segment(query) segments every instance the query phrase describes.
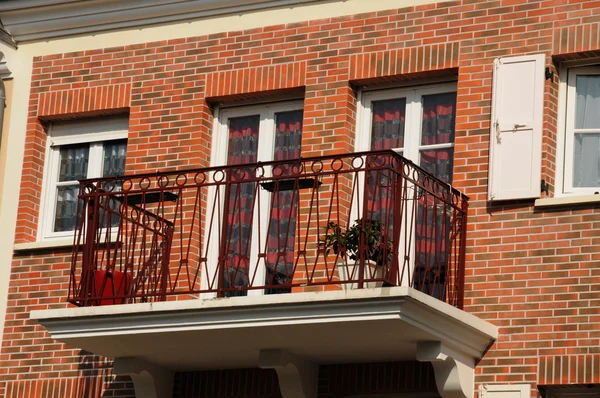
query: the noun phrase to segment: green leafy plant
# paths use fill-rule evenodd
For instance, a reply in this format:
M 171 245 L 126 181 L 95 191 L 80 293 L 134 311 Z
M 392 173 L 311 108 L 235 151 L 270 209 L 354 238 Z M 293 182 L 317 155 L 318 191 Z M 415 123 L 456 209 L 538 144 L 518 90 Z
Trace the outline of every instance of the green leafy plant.
M 351 260 L 356 260 L 361 258 L 361 254 L 364 254 L 365 259 L 374 261 L 379 265 L 383 265 L 385 258 L 391 254 L 392 244 L 389 238 L 386 243 L 382 234 L 381 222 L 374 220 L 367 220 L 357 219 L 351 226 L 344 231 L 337 223 L 331 222 L 325 227 L 326 231 L 324 237 L 321 238 L 321 243 L 326 249 L 326 256 L 332 251 L 344 258 L 348 257 Z M 359 247 L 362 238 L 363 246 Z M 361 248 L 364 253 L 360 253 Z

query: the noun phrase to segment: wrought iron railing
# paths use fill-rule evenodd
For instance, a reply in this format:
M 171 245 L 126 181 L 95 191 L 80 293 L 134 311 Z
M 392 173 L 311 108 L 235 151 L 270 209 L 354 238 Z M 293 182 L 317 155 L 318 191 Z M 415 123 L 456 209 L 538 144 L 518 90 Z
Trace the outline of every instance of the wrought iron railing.
M 392 151 L 380 151 L 298 159 L 294 160 L 85 180 L 81 181 L 71 268 L 69 302 L 79 306 L 101 305 L 228 296 L 289 293 L 304 291 L 347 289 L 383 286 L 410 286 L 457 307 L 462 307 L 468 197 Z

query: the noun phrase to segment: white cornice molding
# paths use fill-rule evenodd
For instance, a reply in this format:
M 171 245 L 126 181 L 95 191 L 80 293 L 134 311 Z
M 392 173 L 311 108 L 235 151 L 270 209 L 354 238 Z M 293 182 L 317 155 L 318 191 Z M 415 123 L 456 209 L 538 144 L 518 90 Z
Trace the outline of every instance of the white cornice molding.
M 147 26 L 209 17 L 228 14 L 233 14 L 272 8 L 294 6 L 307 3 L 326 2 L 328 0 L 11 0 L 0 2 L 0 19 L 17 43 L 43 40 L 74 35 L 100 33 L 112 30 Z
M 0 79 L 3 79 L 10 78 L 12 75 L 7 63 L 6 57 L 4 53 L 0 52 Z
M 87 43 L 86 47 L 101 48 L 105 46 L 101 38 L 114 33 L 128 32 L 127 38 L 121 36 L 117 42 L 136 43 L 155 41 L 256 28 L 262 26 L 276 25 L 402 8 L 434 3 L 442 3 L 450 0 L 175 0 L 0 0 L 0 20 L 8 33 L 6 37 L 18 44 L 46 44 L 70 39 L 83 38 Z M 155 30 L 149 39 L 148 32 Z

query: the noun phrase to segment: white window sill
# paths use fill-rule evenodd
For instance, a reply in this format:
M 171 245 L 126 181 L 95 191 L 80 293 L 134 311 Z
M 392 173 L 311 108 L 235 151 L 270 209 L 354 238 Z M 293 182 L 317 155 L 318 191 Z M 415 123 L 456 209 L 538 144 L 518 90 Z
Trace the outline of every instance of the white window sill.
M 534 206 L 537 208 L 545 208 L 550 207 L 569 206 L 600 203 L 600 195 L 589 195 L 567 196 L 550 198 L 538 199 L 535 202 Z
M 67 237 L 65 238 L 59 238 L 49 239 L 41 241 L 31 242 L 16 244 L 13 246 L 13 250 L 17 252 L 22 251 L 32 251 L 41 250 L 56 249 L 69 248 L 73 247 L 74 239 L 73 237 Z M 117 234 L 115 233 L 111 235 L 109 242 L 112 243 L 117 243 Z M 106 244 L 106 238 L 103 234 L 100 238 L 100 244 Z
M 14 251 L 26 251 L 39 250 L 60 248 L 73 247 L 73 238 L 72 238 L 57 239 L 41 241 L 22 243 L 16 244 L 12 247 Z

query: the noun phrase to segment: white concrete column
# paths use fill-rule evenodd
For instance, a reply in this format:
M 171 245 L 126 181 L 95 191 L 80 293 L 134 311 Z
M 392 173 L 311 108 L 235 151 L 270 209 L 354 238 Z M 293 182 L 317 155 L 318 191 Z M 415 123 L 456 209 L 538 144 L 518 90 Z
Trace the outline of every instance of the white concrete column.
M 130 375 L 134 384 L 135 394 L 137 398 L 172 398 L 173 394 L 173 371 L 159 367 L 138 358 L 116 358 L 114 361 L 114 370 L 116 375 Z
M 274 369 L 277 373 L 281 393 L 283 398 L 316 398 L 317 394 L 318 366 L 310 362 L 306 361 L 287 351 L 283 350 L 261 350 L 259 353 L 259 366 L 264 369 Z
M 431 362 L 434 369 L 436 383 L 438 391 L 443 398 L 473 398 L 474 390 L 474 371 L 475 363 L 474 359 L 461 354 L 442 343 L 438 341 L 417 342 L 417 360 L 423 362 Z

